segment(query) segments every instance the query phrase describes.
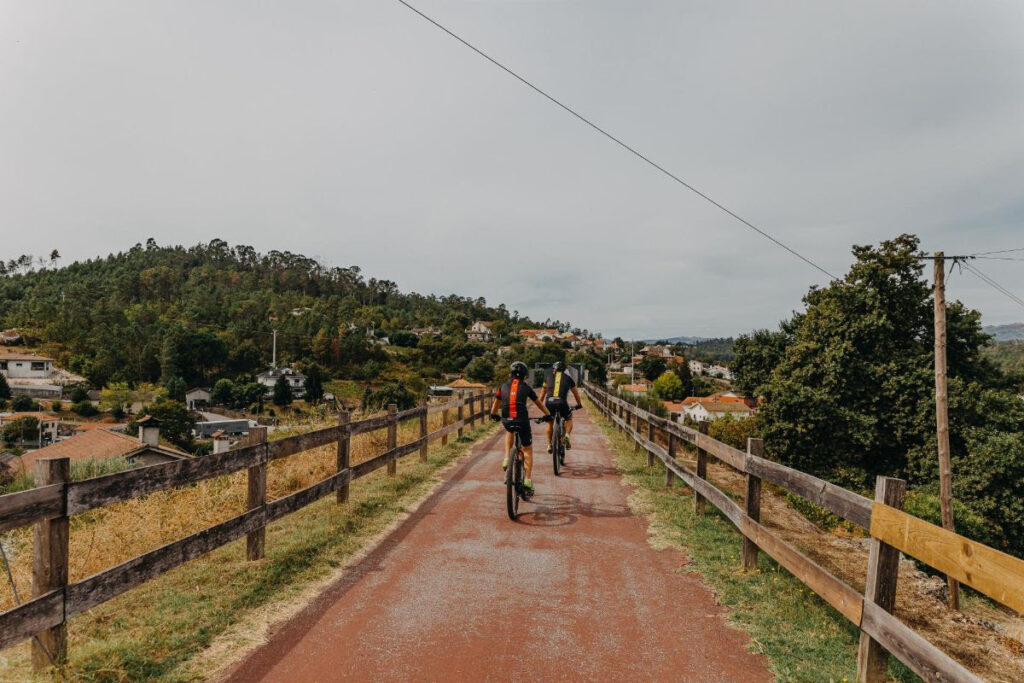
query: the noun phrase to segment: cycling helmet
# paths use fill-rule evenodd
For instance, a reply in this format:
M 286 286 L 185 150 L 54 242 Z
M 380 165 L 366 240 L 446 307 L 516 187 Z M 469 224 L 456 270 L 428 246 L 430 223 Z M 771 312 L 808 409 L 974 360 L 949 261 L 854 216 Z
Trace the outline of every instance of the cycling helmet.
M 528 369 L 525 363 L 518 361 L 511 363 L 510 372 L 511 377 L 518 379 L 524 379 L 528 373 Z
M 561 372 L 565 370 L 565 363 L 561 361 L 556 361 L 552 367 L 553 371 L 557 372 Z

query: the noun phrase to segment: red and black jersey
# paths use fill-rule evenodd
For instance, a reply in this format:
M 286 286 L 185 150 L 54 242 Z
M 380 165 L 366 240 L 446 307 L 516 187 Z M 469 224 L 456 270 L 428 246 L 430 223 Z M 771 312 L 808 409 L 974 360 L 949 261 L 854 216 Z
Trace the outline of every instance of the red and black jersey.
M 532 387 L 523 380 L 515 379 L 510 379 L 498 389 L 496 396 L 501 402 L 501 411 L 502 417 L 507 419 L 528 418 L 527 406 L 529 401 L 538 399 L 537 395 Z

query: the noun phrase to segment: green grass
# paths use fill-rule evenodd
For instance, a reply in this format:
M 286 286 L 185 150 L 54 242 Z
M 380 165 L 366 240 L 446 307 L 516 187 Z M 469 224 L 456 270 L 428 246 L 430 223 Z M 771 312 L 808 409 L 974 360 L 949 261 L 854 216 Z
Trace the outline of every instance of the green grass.
M 753 650 L 765 654 L 780 681 L 856 681 L 856 664 L 859 630 L 809 589 L 764 554 L 760 554 L 758 572 L 744 573 L 741 567 L 741 536 L 728 520 L 708 504 L 708 514 L 699 518 L 693 512 L 692 491 L 679 481 L 671 489 L 665 488 L 664 469 L 660 464 L 648 469 L 645 454 L 635 453 L 632 440 L 622 434 L 595 409 L 591 412 L 610 439 L 627 482 L 636 487 L 633 502 L 645 512 L 652 513 L 651 523 L 654 543 L 680 549 L 689 555 L 690 564 L 680 571 L 696 570 L 716 593 L 721 603 L 729 607 L 731 621 L 751 636 Z M 915 675 L 894 658 L 890 658 L 889 677 L 903 681 L 918 680 Z
M 246 563 L 244 538 L 176 569 L 69 622 L 69 662 L 64 673 L 68 679 L 90 681 L 154 680 L 179 681 L 203 679 L 207 673 L 190 661 L 225 633 L 253 619 L 253 610 L 288 603 L 315 582 L 322 581 L 418 500 L 435 484 L 437 471 L 467 452 L 472 443 L 494 430 L 489 424 L 430 452 L 428 463 L 419 463 L 416 454 L 402 460 L 396 477 L 387 477 L 383 469 L 351 484 L 349 504 L 337 506 L 332 495 L 267 527 L 266 560 Z M 29 680 L 27 646 L 23 645 L 21 656 L 0 660 L 0 680 Z

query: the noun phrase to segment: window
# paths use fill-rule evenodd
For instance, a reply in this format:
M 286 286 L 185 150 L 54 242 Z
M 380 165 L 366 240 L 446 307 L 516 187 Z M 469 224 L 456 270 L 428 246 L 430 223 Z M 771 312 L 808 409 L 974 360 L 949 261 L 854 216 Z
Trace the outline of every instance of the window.
M 6 361 L 0 361 L 0 370 L 7 370 L 8 368 L 8 362 Z
M 31 362 L 31 371 L 45 371 L 46 367 L 44 362 Z

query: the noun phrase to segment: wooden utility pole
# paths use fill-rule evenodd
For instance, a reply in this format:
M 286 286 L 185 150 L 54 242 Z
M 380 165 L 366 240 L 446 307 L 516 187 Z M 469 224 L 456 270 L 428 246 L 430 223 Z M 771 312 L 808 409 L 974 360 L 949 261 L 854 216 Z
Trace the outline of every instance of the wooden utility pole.
M 936 252 L 934 259 L 934 311 L 935 341 L 935 373 L 937 436 L 939 463 L 941 516 L 943 529 L 955 531 L 952 507 L 952 496 L 948 409 L 946 345 L 946 317 L 944 252 Z M 949 592 L 949 606 L 953 609 L 959 609 L 959 584 L 954 578 L 947 576 Z

